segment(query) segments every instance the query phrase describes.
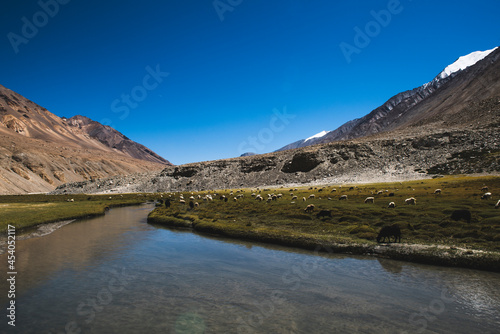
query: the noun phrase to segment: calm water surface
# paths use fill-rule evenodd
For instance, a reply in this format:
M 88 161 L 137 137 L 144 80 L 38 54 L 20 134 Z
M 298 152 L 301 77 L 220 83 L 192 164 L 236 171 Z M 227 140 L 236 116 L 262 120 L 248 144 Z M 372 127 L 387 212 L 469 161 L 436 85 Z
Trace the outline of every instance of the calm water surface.
M 0 333 L 355 333 L 500 333 L 500 274 L 420 265 L 381 259 L 324 254 L 318 256 L 311 252 L 203 236 L 187 231 L 176 231 L 146 224 L 146 217 L 153 205 L 112 209 L 105 216 L 71 223 L 46 236 L 17 241 L 17 264 L 16 327 L 7 326 L 6 312 L 8 287 L 5 280 L 0 281 L 2 313 Z M 6 253 L 0 256 L 2 275 L 6 273 Z

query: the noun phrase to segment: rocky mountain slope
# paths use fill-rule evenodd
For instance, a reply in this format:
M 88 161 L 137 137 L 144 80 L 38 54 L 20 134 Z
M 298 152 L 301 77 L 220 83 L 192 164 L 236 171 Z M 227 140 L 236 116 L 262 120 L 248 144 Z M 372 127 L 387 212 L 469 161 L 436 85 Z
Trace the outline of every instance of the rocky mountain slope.
M 500 49 L 496 48 L 482 52 L 474 52 L 466 56 L 461 57 L 452 64 L 448 66 L 431 81 L 415 89 L 403 92 L 391 97 L 388 101 L 365 116 L 348 122 L 333 131 L 329 132 L 323 136 L 307 141 L 303 140 L 287 145 L 277 151 L 342 140 L 358 138 L 384 132 L 427 124 L 436 127 L 459 126 L 467 124 L 460 113 L 471 100 L 480 100 L 500 94 Z
M 136 192 L 159 192 L 250 187 L 280 186 L 302 184 L 337 184 L 345 182 L 371 182 L 413 179 L 444 174 L 500 173 L 500 50 L 498 49 L 475 65 L 449 74 L 417 89 L 399 94 L 365 117 L 351 122 L 333 132 L 317 138 L 324 142 L 330 135 L 343 140 L 260 155 L 166 167 L 163 171 L 146 175 L 142 174 L 126 177 L 116 177 L 95 181 L 88 181 L 61 185 L 53 193 Z
M 39 105 L 0 85 L 0 194 L 11 194 L 49 191 L 63 183 L 155 170 L 160 170 L 170 163 L 145 147 L 130 140 L 115 130 L 79 116 L 68 120 L 58 117 Z

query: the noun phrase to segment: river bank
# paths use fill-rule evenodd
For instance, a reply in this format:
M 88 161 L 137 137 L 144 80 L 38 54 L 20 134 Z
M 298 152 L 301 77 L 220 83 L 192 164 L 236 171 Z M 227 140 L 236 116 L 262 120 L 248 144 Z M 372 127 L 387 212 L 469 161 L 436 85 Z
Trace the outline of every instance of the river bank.
M 462 177 L 449 176 L 442 178 L 401 182 L 293 188 L 255 189 L 230 189 L 222 191 L 190 192 L 170 194 L 171 207 L 159 206 L 147 217 L 150 223 L 172 227 L 191 228 L 195 231 L 222 236 L 314 250 L 318 247 L 334 253 L 362 254 L 420 263 L 469 268 L 500 272 L 500 211 L 494 208 L 496 200 L 480 200 L 484 187 L 488 185 L 490 190 L 500 189 L 500 177 Z M 402 243 L 378 244 L 376 238 L 380 228 L 397 223 L 402 232 Z M 452 211 L 459 210 L 470 210 L 472 218 L 470 222 L 451 219 Z M 411 197 L 416 198 L 416 205 L 406 205 L 404 200 Z M 365 204 L 366 197 L 374 197 L 374 203 Z M 331 216 L 317 215 L 321 211 L 329 211 Z M 309 212 L 304 211 L 309 204 L 315 207 Z M 388 208 L 388 202 L 395 202 L 395 208 Z M 347 196 L 347 200 L 339 201 L 341 196 Z M 192 208 L 188 205 L 190 201 L 194 203 Z M 435 189 L 442 189 L 436 194 Z

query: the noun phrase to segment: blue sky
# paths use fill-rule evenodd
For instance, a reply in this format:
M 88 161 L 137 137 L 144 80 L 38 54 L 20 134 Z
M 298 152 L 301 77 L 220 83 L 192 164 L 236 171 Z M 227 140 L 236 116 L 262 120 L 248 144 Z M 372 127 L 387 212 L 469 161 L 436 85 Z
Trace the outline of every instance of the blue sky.
M 430 80 L 458 57 L 474 51 L 490 49 L 500 44 L 500 1 L 445 1 L 407 0 L 396 1 L 242 0 L 115 1 L 47 0 L 35 1 L 3 0 L 0 15 L 0 83 L 41 105 L 57 115 L 69 117 L 80 114 L 112 126 L 130 138 L 147 146 L 175 164 L 235 157 L 246 151 L 269 152 L 324 130 L 332 130 L 349 120 L 365 115 L 398 92 L 416 87 Z M 349 45 L 347 58 L 340 45 Z

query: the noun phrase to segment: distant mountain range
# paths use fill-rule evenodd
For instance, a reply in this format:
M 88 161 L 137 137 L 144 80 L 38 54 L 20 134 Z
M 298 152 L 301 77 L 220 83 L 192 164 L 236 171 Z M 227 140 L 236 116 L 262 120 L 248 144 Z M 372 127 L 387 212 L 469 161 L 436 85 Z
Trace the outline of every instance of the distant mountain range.
M 68 181 L 76 181 L 162 169 L 171 163 L 142 145 L 137 143 L 110 127 L 91 120 L 83 116 L 75 116 L 68 119 L 58 117 L 39 105 L 0 85 L 0 194 L 12 193 L 43 192 L 53 190 L 56 186 Z
M 455 125 L 463 121 L 464 115 L 457 114 L 471 98 L 478 99 L 488 97 L 488 92 L 494 90 L 499 84 L 498 75 L 496 82 L 488 77 L 491 73 L 497 73 L 489 66 L 497 61 L 500 52 L 498 48 L 485 51 L 477 51 L 461 57 L 448 66 L 431 81 L 415 89 L 403 92 L 391 97 L 388 101 L 365 116 L 348 122 L 333 131 L 323 131 L 309 138 L 289 144 L 276 151 L 280 151 L 342 140 L 358 138 L 413 126 L 433 123 L 438 127 L 447 125 L 443 123 L 445 118 Z M 463 90 L 465 94 L 445 95 L 446 87 L 457 87 L 466 82 L 472 81 L 477 79 L 473 86 Z M 453 118 L 461 119 L 459 122 L 453 122 Z

